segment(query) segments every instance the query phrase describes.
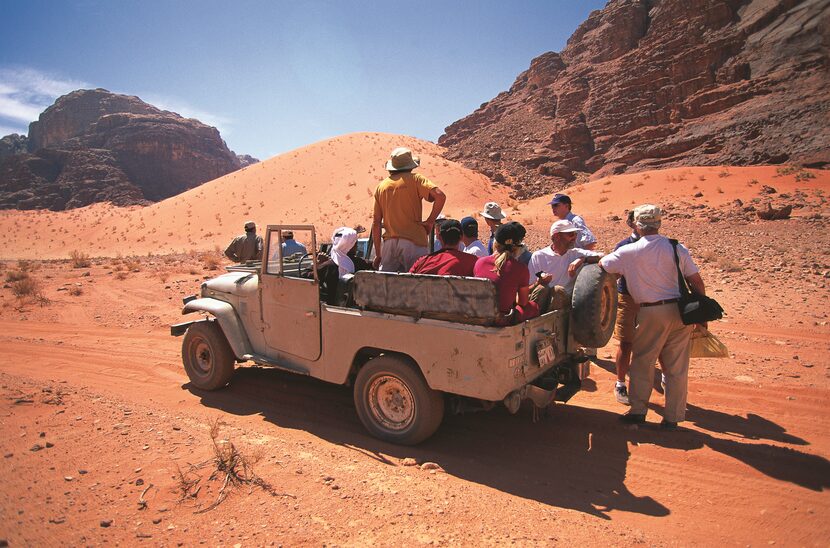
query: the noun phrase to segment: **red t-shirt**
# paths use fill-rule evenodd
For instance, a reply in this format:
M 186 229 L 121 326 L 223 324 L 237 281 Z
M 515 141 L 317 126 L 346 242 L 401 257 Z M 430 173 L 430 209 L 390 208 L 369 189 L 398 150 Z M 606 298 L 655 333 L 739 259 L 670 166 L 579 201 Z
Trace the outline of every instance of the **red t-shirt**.
M 446 248 L 422 257 L 417 260 L 409 271 L 411 273 L 441 275 L 473 276 L 473 269 L 479 257 L 451 248 Z
M 493 281 L 496 287 L 500 312 L 506 314 L 513 308 L 516 302 L 518 288 L 528 286 L 529 271 L 526 265 L 512 258 L 505 261 L 499 274 L 493 271 L 495 259 L 494 254 L 477 259 L 474 269 L 474 277 L 489 279 Z

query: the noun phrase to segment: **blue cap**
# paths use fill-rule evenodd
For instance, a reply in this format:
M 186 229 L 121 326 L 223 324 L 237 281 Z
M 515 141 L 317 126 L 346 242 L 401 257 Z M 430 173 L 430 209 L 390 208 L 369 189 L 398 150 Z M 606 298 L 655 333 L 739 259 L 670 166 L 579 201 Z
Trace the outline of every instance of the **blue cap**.
M 566 194 L 556 193 L 553 197 L 549 204 L 550 205 L 561 204 L 563 203 L 568 205 L 572 205 L 571 199 Z

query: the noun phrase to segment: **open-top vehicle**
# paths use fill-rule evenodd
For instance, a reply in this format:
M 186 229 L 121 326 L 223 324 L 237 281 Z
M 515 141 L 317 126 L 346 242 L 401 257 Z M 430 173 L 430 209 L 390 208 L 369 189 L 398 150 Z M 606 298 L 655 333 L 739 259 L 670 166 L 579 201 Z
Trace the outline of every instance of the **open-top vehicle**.
M 500 401 L 514 414 L 526 398 L 541 408 L 574 396 L 590 369 L 582 347 L 602 347 L 610 338 L 616 314 L 616 289 L 611 277 L 592 264 L 581 268 L 572 293 L 559 308 L 519 324 L 499 328 L 495 286 L 488 279 L 360 271 L 337 284 L 336 288 L 322 287 L 317 274 L 317 256 L 282 257 L 283 231 L 290 231 L 310 249 L 317 249 L 315 229 L 306 225 L 269 225 L 266 230 L 262 262 L 229 267 L 229 272 L 202 284 L 200 295 L 186 298 L 183 314 L 201 312 L 205 317 L 171 326 L 172 335 L 184 335 L 181 356 L 191 384 L 200 389 L 217 390 L 231 382 L 236 363 L 252 362 L 354 387 L 354 400 L 359 419 L 373 436 L 396 443 L 415 444 L 432 435 L 439 427 L 445 412 L 491 408 Z M 324 293 L 335 291 L 334 305 L 327 304 Z

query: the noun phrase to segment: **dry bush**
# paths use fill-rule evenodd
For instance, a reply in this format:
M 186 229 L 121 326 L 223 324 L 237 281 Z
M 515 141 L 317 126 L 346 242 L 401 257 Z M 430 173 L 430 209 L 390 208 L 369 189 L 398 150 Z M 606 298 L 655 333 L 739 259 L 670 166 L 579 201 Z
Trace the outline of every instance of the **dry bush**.
M 733 259 L 729 257 L 720 256 L 717 263 L 720 268 L 726 272 L 739 272 L 743 270 L 743 266 Z
M 34 262 L 20 259 L 18 262 L 18 269 L 22 271 L 26 271 L 27 272 L 36 270 L 36 266 Z
M 5 278 L 6 282 L 10 282 L 10 283 L 19 281 L 24 280 L 29 278 L 29 272 L 22 270 L 11 270 L 6 273 Z
M 214 456 L 209 460 L 190 466 L 184 471 L 178 467 L 178 485 L 182 500 L 189 498 L 196 499 L 203 485 L 207 485 L 214 481 L 220 481 L 221 485 L 213 502 L 206 507 L 198 509 L 195 513 L 203 513 L 218 507 L 229 495 L 229 488 L 239 487 L 245 485 L 259 487 L 273 496 L 282 496 L 296 498 L 292 495 L 278 492 L 254 472 L 253 468 L 262 455 L 245 455 L 227 438 L 219 439 L 221 424 L 218 420 L 211 425 L 210 432 Z M 200 471 L 211 464 L 210 473 L 206 480 Z
M 40 285 L 38 281 L 31 277 L 27 276 L 13 282 L 11 285 L 12 292 L 16 297 L 21 298 L 32 296 L 36 294 L 40 291 Z
M 732 175 L 728 170 L 724 169 L 718 175 L 719 177 L 724 178 L 729 177 Z
M 17 297 L 20 306 L 29 301 L 36 303 L 42 306 L 48 305 L 51 301 L 43 295 L 39 281 L 31 277 L 27 277 L 16 281 L 11 284 L 12 293 Z
M 598 200 L 597 199 L 598 203 L 602 203 L 608 201 L 609 198 L 605 196 L 601 196 Z
M 222 263 L 222 259 L 215 255 L 206 253 L 202 257 L 202 262 L 205 269 L 213 271 L 213 270 L 217 270 Z
M 701 260 L 705 262 L 710 263 L 714 262 L 720 258 L 719 253 L 711 249 L 704 249 L 696 254 Z
M 716 191 L 719 193 L 724 193 L 724 191 L 719 185 L 717 188 L 716 186 Z
M 89 256 L 82 252 L 76 250 L 72 250 L 69 255 L 71 263 L 74 268 L 87 268 L 91 266 L 91 262 Z
M 114 275 L 115 279 L 122 280 L 126 279 L 128 276 L 127 272 L 123 270 L 118 270 Z
M 83 287 L 81 286 L 72 286 L 68 291 L 69 295 L 74 296 L 79 296 L 83 294 Z
M 131 272 L 141 272 L 141 263 L 136 258 L 130 257 L 124 261 L 124 265 L 127 270 Z
M 640 187 L 644 185 L 644 183 L 640 181 L 638 181 L 632 186 L 635 188 Z

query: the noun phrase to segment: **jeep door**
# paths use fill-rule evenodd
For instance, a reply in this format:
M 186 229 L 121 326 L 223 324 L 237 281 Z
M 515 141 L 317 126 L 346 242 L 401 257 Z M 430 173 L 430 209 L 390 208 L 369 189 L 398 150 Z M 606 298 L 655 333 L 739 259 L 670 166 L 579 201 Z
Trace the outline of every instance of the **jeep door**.
M 316 239 L 313 225 L 268 225 L 263 244 L 263 257 L 259 288 L 262 329 L 265 342 L 270 349 L 308 360 L 317 360 L 321 353 L 320 295 L 316 269 Z

